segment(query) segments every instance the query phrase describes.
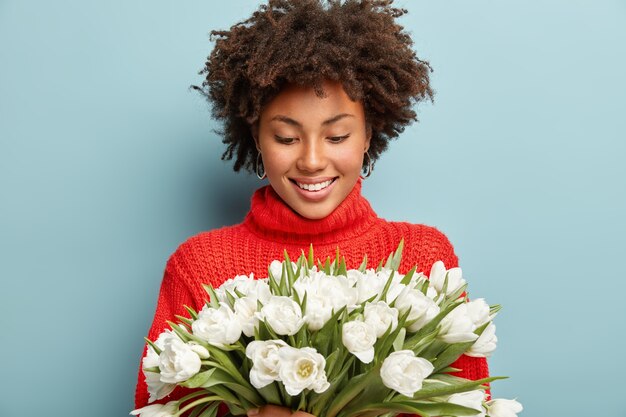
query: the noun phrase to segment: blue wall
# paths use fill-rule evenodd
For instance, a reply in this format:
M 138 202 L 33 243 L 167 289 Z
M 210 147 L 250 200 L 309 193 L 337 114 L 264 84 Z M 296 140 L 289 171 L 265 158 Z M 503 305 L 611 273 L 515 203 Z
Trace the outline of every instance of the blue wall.
M 220 158 L 222 147 L 206 103 L 187 87 L 202 81 L 197 74 L 210 50 L 209 29 L 226 28 L 255 9 L 255 1 L 210 2 L 206 1 L 4 1 L 0 1 L 0 290 L 0 416 L 124 416 L 130 411 L 143 336 L 150 324 L 165 261 L 178 244 L 194 233 L 241 221 L 248 207 L 250 194 L 259 184 L 254 176 L 236 175 Z M 456 248 L 472 295 L 505 306 L 496 321 L 500 344 L 490 363 L 492 373 L 512 376 L 494 387 L 494 397 L 517 397 L 525 406 L 524 416 L 626 416 L 623 405 L 625 289 L 626 214 L 626 104 L 626 3 L 622 1 L 404 1 L 398 3 L 411 11 L 402 21 L 413 34 L 418 54 L 432 63 L 436 102 L 419 108 L 420 123 L 409 128 L 384 156 L 363 191 L 381 217 L 433 224 L 449 235 Z

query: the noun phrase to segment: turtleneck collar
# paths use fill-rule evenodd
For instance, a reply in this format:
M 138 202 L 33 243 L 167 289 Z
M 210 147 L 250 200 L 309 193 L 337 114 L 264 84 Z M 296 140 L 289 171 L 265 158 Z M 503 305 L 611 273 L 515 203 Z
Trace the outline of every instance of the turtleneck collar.
M 325 218 L 314 220 L 305 218 L 294 211 L 282 200 L 270 185 L 265 186 L 255 191 L 252 197 L 250 210 L 243 222 L 253 233 L 265 239 L 284 243 L 308 245 L 312 243 L 317 244 L 329 244 L 353 238 L 361 235 L 375 224 L 378 218 L 368 202 L 361 194 L 362 180 L 359 178 L 355 186 L 342 203 L 330 214 Z

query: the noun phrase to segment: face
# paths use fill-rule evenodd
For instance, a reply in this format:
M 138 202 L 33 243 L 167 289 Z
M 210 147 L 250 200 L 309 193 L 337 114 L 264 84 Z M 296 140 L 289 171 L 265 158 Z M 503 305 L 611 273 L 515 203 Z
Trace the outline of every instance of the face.
M 360 174 L 365 153 L 369 147 L 370 140 L 367 130 L 363 106 L 361 102 L 352 101 L 338 82 L 325 82 L 323 86 L 327 97 L 319 98 L 312 88 L 291 85 L 287 87 L 264 107 L 254 136 L 269 182 L 278 195 L 296 212 L 308 219 L 320 219 L 329 215 L 346 197 L 354 187 Z

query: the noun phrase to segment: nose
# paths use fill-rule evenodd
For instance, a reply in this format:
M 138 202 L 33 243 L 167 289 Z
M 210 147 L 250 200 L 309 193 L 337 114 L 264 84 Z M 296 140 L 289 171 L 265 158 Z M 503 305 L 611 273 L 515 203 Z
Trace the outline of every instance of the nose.
M 317 172 L 323 170 L 326 166 L 327 162 L 326 151 L 324 148 L 323 143 L 313 140 L 304 140 L 303 145 L 296 165 L 299 170 L 305 172 Z

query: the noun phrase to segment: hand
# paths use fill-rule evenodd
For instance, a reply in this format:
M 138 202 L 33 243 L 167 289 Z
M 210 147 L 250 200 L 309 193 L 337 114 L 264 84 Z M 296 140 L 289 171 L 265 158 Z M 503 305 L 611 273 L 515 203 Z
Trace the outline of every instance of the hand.
M 316 417 L 311 414 L 301 411 L 292 412 L 289 408 L 282 407 L 274 405 L 266 405 L 258 409 L 252 409 L 248 410 L 247 415 L 249 417 Z

